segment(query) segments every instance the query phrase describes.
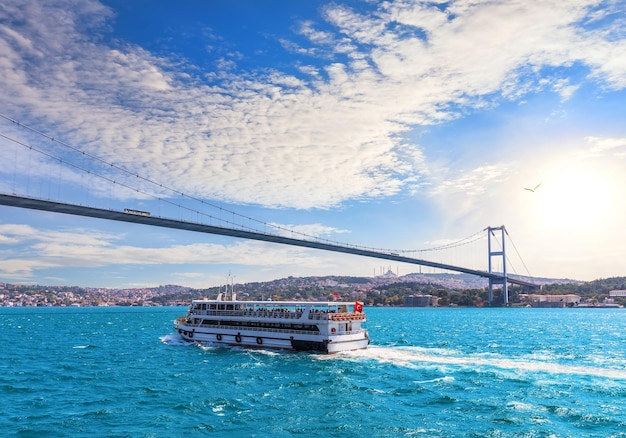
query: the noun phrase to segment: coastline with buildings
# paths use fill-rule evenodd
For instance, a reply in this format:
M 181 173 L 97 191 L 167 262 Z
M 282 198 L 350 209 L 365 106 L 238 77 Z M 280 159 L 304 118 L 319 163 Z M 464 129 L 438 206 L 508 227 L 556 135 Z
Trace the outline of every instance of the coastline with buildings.
M 511 307 L 557 308 L 624 308 L 623 304 L 617 303 L 615 297 L 626 297 L 626 290 L 609 291 L 609 296 L 602 299 L 602 301 L 584 299 L 583 297 L 573 294 L 556 295 L 536 294 L 519 294 L 520 301 L 516 303 L 512 303 Z M 439 297 L 431 295 L 411 295 L 404 298 L 404 307 L 440 307 Z
M 484 280 L 463 274 L 411 274 L 399 276 L 390 271 L 374 277 L 289 277 L 266 282 L 257 282 L 234 285 L 241 300 L 299 300 L 304 301 L 327 300 L 359 300 L 370 306 L 439 307 L 488 307 L 486 286 Z M 149 288 L 116 289 L 70 286 L 48 286 L 0 283 L 0 307 L 84 307 L 107 306 L 187 306 L 192 299 L 217 296 L 221 287 L 198 289 L 176 285 L 167 285 Z M 531 293 L 521 287 L 510 287 L 510 307 L 588 308 L 619 308 L 626 304 L 626 286 L 626 276 L 589 282 L 579 282 L 571 280 L 539 279 L 543 285 L 540 293 Z

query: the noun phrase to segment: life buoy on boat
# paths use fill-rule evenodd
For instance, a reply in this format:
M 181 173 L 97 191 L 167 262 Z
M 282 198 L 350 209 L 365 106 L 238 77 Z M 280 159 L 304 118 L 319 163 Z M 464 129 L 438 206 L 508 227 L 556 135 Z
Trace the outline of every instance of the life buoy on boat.
M 221 341 L 222 337 L 222 335 L 220 334 L 216 334 L 216 339 L 219 341 Z
M 261 337 L 257 337 L 256 340 L 257 344 L 261 345 L 263 342 L 262 338 Z
M 334 333 L 336 332 L 336 328 L 332 327 L 334 328 L 331 328 L 331 332 Z
M 239 334 L 238 333 L 235 337 L 236 342 L 239 343 L 242 341 L 241 335 Z

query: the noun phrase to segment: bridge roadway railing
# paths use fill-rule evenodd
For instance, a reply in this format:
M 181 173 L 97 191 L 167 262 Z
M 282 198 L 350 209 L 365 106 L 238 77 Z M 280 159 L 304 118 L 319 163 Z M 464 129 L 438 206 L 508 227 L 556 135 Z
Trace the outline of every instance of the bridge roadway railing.
M 339 252 L 424 266 L 474 275 L 494 280 L 503 280 L 504 276 L 500 273 L 493 273 L 403 256 L 396 253 L 387 253 L 350 246 L 298 239 L 271 234 L 216 226 L 152 216 L 138 215 L 121 211 L 97 208 L 5 194 L 0 194 L 0 205 L 60 213 L 88 217 L 169 228 L 248 239 Z M 528 282 L 507 277 L 507 281 L 511 283 L 535 287 L 539 286 Z

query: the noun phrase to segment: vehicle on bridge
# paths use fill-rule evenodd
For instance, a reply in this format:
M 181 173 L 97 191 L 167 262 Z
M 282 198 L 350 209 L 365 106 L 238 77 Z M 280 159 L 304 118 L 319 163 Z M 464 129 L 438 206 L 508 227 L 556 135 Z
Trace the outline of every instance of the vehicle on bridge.
M 183 339 L 205 345 L 222 345 L 319 352 L 329 354 L 345 351 L 368 348 L 369 342 L 368 331 L 363 327 L 366 320 L 362 302 L 339 302 L 262 301 L 237 301 L 234 295 L 230 301 L 222 300 L 221 292 L 215 300 L 193 300 L 187 314 L 174 320 L 174 327 Z
M 135 215 L 148 217 L 151 215 L 150 212 L 143 211 L 125 208 L 124 211 L 126 213 Z

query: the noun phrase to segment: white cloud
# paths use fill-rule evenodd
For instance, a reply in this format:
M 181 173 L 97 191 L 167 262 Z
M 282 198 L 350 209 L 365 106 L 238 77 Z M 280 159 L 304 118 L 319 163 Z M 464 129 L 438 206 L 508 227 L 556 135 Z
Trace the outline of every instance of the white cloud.
M 314 224 L 295 225 L 291 224 L 268 223 L 267 225 L 271 226 L 276 234 L 294 238 L 307 240 L 313 238 L 327 237 L 335 234 L 348 233 L 349 231 L 323 225 L 318 223 Z
M 540 1 L 486 2 L 458 1 L 448 5 L 406 1 L 386 2 L 369 15 L 360 15 L 342 5 L 328 5 L 323 12 L 329 26 L 320 30 L 310 21 L 299 26 L 300 36 L 308 37 L 311 47 L 300 50 L 303 56 L 335 55 L 334 59 L 316 68 L 301 62 L 299 69 L 310 74 L 299 78 L 278 71 L 239 73 L 235 58 L 223 58 L 219 72 L 207 72 L 214 82 L 205 82 L 195 75 L 198 67 L 159 57 L 131 44 L 106 45 L 107 25 L 113 18 L 113 12 L 95 1 L 56 1 L 3 5 L 0 15 L 4 23 L 0 31 L 1 77 L 0 91 L 8 103 L 5 109 L 17 118 L 27 118 L 106 160 L 131 166 L 133 170 L 158 182 L 164 174 L 172 184 L 195 196 L 243 203 L 300 208 L 328 208 L 349 200 L 390 196 L 412 187 L 419 174 L 428 179 L 427 164 L 406 160 L 404 135 L 413 124 L 431 124 L 456 117 L 457 109 L 481 107 L 503 96 L 515 99 L 522 93 L 550 84 L 565 99 L 577 90 L 565 77 L 542 83 L 539 72 L 545 67 L 569 68 L 574 63 L 586 64 L 593 75 L 614 87 L 626 86 L 625 42 L 614 37 L 613 22 L 606 28 L 583 29 L 578 24 L 594 14 L 595 1 Z M 471 175 L 451 182 L 450 187 L 478 190 L 478 180 Z
M 4 224 L 0 226 L 0 234 L 8 241 L 13 241 L 14 239 L 21 238 L 36 237 L 38 230 L 28 225 L 20 224 Z
M 438 176 L 440 180 L 436 186 L 432 189 L 430 195 L 435 196 L 446 194 L 457 194 L 463 197 L 470 197 L 484 194 L 488 185 L 502 182 L 509 178 L 511 172 L 510 165 L 503 163 L 496 163 L 496 164 L 477 167 L 468 171 L 460 172 L 459 176 L 455 176 L 445 173 Z
M 601 156 L 608 155 L 616 157 L 626 158 L 626 138 L 609 138 L 593 137 L 591 136 L 586 138 L 587 141 L 590 146 L 588 150 L 582 154 L 581 158 L 587 158 L 595 156 Z
M 202 243 L 183 245 L 144 247 L 121 244 L 125 240 L 123 236 L 108 234 L 89 229 L 75 230 L 71 232 L 43 230 L 24 225 L 12 224 L 0 225 L 0 276 L 7 278 L 28 279 L 41 269 L 58 268 L 90 268 L 123 265 L 184 265 L 193 264 L 202 265 L 227 264 L 262 267 L 290 266 L 304 265 L 310 268 L 326 266 L 330 263 L 312 250 L 253 241 L 237 241 L 230 245 Z M 325 227 L 313 227 L 319 229 Z

